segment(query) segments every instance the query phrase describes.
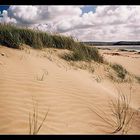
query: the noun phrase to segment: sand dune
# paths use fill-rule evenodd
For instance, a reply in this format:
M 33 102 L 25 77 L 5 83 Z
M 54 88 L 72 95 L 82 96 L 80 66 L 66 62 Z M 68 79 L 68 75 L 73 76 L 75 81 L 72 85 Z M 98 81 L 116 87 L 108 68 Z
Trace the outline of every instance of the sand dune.
M 108 118 L 110 117 L 110 122 L 111 120 L 110 112 L 108 105 L 109 99 L 115 98 L 117 92 L 113 84 L 107 79 L 99 83 L 94 79 L 92 74 L 85 70 L 76 69 L 76 70 L 72 68 L 57 57 L 56 57 L 54 61 L 49 59 L 43 55 L 46 52 L 30 49 L 29 51 L 12 49 L 2 46 L 0 48 L 0 53 L 4 53 L 4 56 L 0 55 L 0 123 L 0 134 L 29 134 L 29 112 L 33 112 L 33 102 L 32 98 L 37 99 L 39 115 L 38 120 L 39 124 L 48 110 L 49 109 L 48 115 L 42 127 L 39 132 L 39 134 L 106 134 L 107 132 L 111 132 L 114 128 L 110 127 L 101 119 L 97 115 L 97 114 L 91 111 L 91 108 L 96 110 L 104 116 L 103 112 L 105 112 Z M 107 56 L 109 60 L 113 61 L 115 60 L 123 64 L 132 72 L 138 75 L 140 68 L 140 63 L 139 59 L 133 59 L 128 57 L 122 59 L 121 56 Z M 132 104 L 132 108 L 137 111 L 140 106 L 140 85 L 136 83 L 133 87 Z M 134 122 L 135 125 L 132 128 L 129 133 L 139 134 L 140 130 L 140 127 L 138 123 L 140 120 L 137 116 Z M 125 92 L 129 91 L 127 83 L 119 85 Z M 132 63 L 126 63 L 131 60 Z
M 124 66 L 128 71 L 132 73 L 140 76 L 140 56 L 139 54 L 135 54 L 135 52 L 123 52 L 115 50 L 101 50 L 102 53 L 107 53 L 111 52 L 111 53 L 115 52 L 121 54 L 118 56 L 108 55 L 104 55 L 104 56 L 109 62 L 113 62 L 118 63 Z

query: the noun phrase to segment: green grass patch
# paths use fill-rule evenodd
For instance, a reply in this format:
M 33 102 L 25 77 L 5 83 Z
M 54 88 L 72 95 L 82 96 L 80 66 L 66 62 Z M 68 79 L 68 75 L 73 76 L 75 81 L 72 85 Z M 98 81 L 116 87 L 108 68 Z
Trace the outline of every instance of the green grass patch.
M 104 62 L 103 56 L 100 55 L 98 49 L 94 47 L 90 47 L 85 45 L 85 44 L 80 43 L 71 49 L 72 51 L 73 52 L 68 54 L 68 52 L 61 57 L 68 61 L 70 60 L 73 61 L 89 61 L 93 60 L 97 62 L 102 63 Z
M 47 48 L 52 47 L 52 48 L 65 49 L 72 51 L 72 54 L 68 54 L 61 57 L 66 60 L 81 61 L 81 60 L 86 61 L 94 60 L 94 61 L 103 63 L 103 57 L 99 54 L 98 49 L 94 47 L 90 47 L 82 43 L 76 41 L 71 37 L 61 36 L 63 35 L 50 34 L 46 32 L 24 28 L 17 27 L 9 24 L 0 24 L 0 44 L 3 45 L 13 48 L 19 49 L 22 44 L 25 44 L 37 49 Z
M 118 77 L 123 80 L 125 79 L 127 73 L 128 73 L 126 69 L 125 68 L 124 69 L 122 65 L 118 64 L 112 64 L 110 65 L 115 72 L 116 72 Z

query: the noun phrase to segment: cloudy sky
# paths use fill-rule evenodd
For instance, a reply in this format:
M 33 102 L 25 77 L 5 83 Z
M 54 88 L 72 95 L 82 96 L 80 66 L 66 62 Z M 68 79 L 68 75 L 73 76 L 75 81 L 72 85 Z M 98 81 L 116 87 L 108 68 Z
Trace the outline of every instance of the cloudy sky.
M 111 41 L 128 40 L 135 41 L 140 40 L 140 6 L 121 6 L 113 5 L 109 6 L 109 5 L 104 6 L 86 5 L 79 5 L 73 6 L 75 5 L 49 6 L 36 6 L 38 5 L 32 6 L 23 6 L 15 5 L 17 6 L 11 5 L 13 6 L 0 6 L 0 22 L 10 23 L 15 24 L 18 26 L 25 26 L 31 28 L 36 28 L 43 31 L 53 32 L 62 34 L 66 35 L 70 35 L 76 38 L 81 41 Z

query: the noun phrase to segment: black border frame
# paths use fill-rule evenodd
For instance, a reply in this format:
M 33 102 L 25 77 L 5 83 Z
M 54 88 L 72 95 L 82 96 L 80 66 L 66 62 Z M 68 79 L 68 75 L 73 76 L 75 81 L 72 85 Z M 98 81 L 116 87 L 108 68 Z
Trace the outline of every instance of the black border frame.
M 135 5 L 140 4 L 140 1 L 138 0 L 0 0 L 0 5 Z
M 140 4 L 140 1 L 136 0 L 27 0 L 29 1 L 21 0 L 0 0 L 0 5 L 135 5 Z M 62 140 L 64 139 L 66 140 L 71 139 L 69 140 L 78 139 L 96 139 L 96 138 L 100 140 L 100 138 L 104 140 L 105 139 L 109 140 L 110 139 L 115 139 L 120 140 L 122 138 L 123 140 L 126 139 L 128 140 L 129 138 L 136 139 L 140 139 L 140 135 L 105 135 L 79 135 L 68 135 L 70 134 L 64 135 L 49 135 L 45 134 L 47 135 L 38 135 L 34 136 L 26 135 L 0 135 L 0 138 L 6 138 L 6 140 L 8 140 L 8 138 L 18 139 L 20 138 L 21 139 L 23 138 L 24 140 L 29 138 L 30 139 L 42 138 L 47 139 L 58 139 Z
M 120 139 L 124 140 L 127 139 L 125 140 L 133 139 L 137 140 L 137 139 L 139 140 L 140 139 L 140 135 L 79 135 L 81 134 L 77 135 L 68 135 L 70 134 L 64 135 L 49 135 L 45 134 L 47 135 L 0 135 L 0 138 L 2 138 L 2 140 L 5 138 L 7 140 L 8 140 L 9 137 L 11 139 L 9 140 L 14 139 L 14 140 L 16 139 L 21 140 L 21 139 L 25 140 L 26 139 L 31 139 L 29 140 L 34 139 L 32 140 L 39 139 L 43 139 L 48 140 L 46 139 L 56 140 L 54 139 L 59 140 L 59 139 L 62 140 L 83 140 L 81 139 L 88 140 L 88 139 L 91 140 L 89 139 L 93 140 L 97 139 L 98 140 L 113 140 L 111 139 L 122 140 Z

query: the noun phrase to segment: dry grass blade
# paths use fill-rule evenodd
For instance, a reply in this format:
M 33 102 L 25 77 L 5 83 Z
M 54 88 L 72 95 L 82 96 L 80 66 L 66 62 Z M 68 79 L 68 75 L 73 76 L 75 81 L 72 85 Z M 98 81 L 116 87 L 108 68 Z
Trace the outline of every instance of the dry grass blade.
M 106 118 L 101 115 L 96 111 L 91 108 L 88 108 L 99 117 L 107 124 L 110 126 L 113 126 L 112 123 L 111 123 L 106 119 L 108 118 Z M 99 109 L 98 108 L 98 110 L 99 110 Z
M 131 101 L 132 85 L 130 85 L 130 92 L 128 94 L 124 94 L 120 88 L 117 89 L 118 93 L 118 97 L 116 99 L 110 100 L 109 105 L 109 107 L 111 111 L 111 116 L 109 117 L 107 116 L 109 115 L 99 109 L 97 110 L 103 113 L 102 114 L 97 112 L 95 109 L 89 108 L 92 112 L 96 114 L 99 118 L 101 118 L 108 128 L 110 127 L 112 131 L 109 132 L 109 134 L 127 134 L 131 127 L 132 127 L 132 122 L 133 124 L 134 117 L 137 112 L 133 111 L 133 110 L 130 105 Z
M 33 133 L 32 132 L 32 128 L 31 117 L 30 112 L 29 115 L 29 134 Z
M 38 134 L 44 123 L 47 117 L 49 110 L 48 110 L 43 119 L 40 125 L 38 125 L 38 106 L 37 101 L 35 104 L 34 100 L 33 98 L 33 113 L 31 118 L 31 114 L 29 112 L 29 134 L 34 135 Z
M 48 75 L 48 71 L 44 71 L 42 75 L 42 76 L 39 77 L 37 74 L 37 80 L 40 81 L 44 81 L 46 75 L 47 76 Z
M 36 132 L 37 133 L 38 133 L 42 126 L 44 122 L 45 121 L 48 114 L 49 110 L 48 111 L 45 115 L 43 120 L 42 121 L 42 122 L 38 128 Z
M 116 128 L 112 133 L 112 134 L 119 133 L 124 134 L 124 133 L 126 134 L 128 132 L 129 128 L 132 124 L 133 116 L 134 118 L 135 113 L 130 106 L 131 95 L 131 91 L 132 87 L 130 87 L 130 93 L 129 98 L 127 94 L 126 96 L 119 88 L 118 92 L 118 96 L 117 101 L 113 101 L 115 102 L 112 101 L 112 106 L 111 109 L 115 118 L 116 118 Z

